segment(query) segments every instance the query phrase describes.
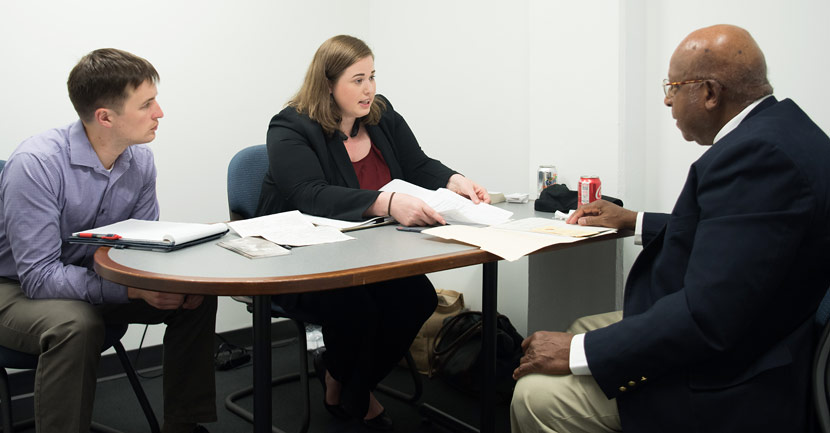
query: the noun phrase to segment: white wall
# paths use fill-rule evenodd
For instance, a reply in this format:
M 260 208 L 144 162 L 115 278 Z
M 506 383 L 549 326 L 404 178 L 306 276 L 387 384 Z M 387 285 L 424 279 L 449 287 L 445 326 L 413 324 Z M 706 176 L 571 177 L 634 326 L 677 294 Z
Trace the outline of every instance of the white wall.
M 65 81 L 72 66 L 86 53 L 100 47 L 118 47 L 151 60 L 161 75 L 158 99 L 165 113 L 152 146 L 158 169 L 158 191 L 162 220 L 211 222 L 227 220 L 226 169 L 231 156 L 243 147 L 264 142 L 268 121 L 297 89 L 314 52 L 321 42 L 334 34 L 347 33 L 370 40 L 367 16 L 368 2 L 210 1 L 158 1 L 101 3 L 84 0 L 30 2 L 25 0 L 0 2 L 0 56 L 3 60 L 0 78 L 5 103 L 0 110 L 0 159 L 5 159 L 21 140 L 47 129 L 72 122 L 76 116 L 66 94 Z M 250 316 L 240 304 L 229 299 L 221 299 L 216 330 L 221 331 L 250 326 Z M 147 344 L 159 344 L 164 330 L 162 326 L 149 327 Z M 141 328 L 132 327 L 124 342 L 128 348 L 137 346 Z
M 765 54 L 769 78 L 778 99 L 793 98 L 824 131 L 830 131 L 830 108 L 827 104 L 828 91 L 821 83 L 821 78 L 830 66 L 826 48 L 830 42 L 830 27 L 826 18 L 830 13 L 830 2 L 815 0 L 803 0 L 783 2 L 773 0 L 751 1 L 729 1 L 703 0 L 691 5 L 687 2 L 676 0 L 665 1 L 647 0 L 648 17 L 646 21 L 646 68 L 644 75 L 647 85 L 647 100 L 646 120 L 648 129 L 646 170 L 647 174 L 647 205 L 654 210 L 670 211 L 687 173 L 690 163 L 706 150 L 694 143 L 685 142 L 676 128 L 669 109 L 662 105 L 661 80 L 666 77 L 670 57 L 679 42 L 692 30 L 713 24 L 728 23 L 742 26 L 751 33 Z
M 404 1 L 360 0 L 349 2 L 314 0 L 306 2 L 256 0 L 113 3 L 106 6 L 87 0 L 34 2 L 13 0 L 0 3 L 0 87 L 5 103 L 0 106 L 0 159 L 7 157 L 20 141 L 48 128 L 69 123 L 76 117 L 64 90 L 67 73 L 82 55 L 106 45 L 125 49 L 149 59 L 161 74 L 159 101 L 166 112 L 153 147 L 159 171 L 158 186 L 163 220 L 208 222 L 227 219 L 225 180 L 227 161 L 240 148 L 264 142 L 268 120 L 298 88 L 315 48 L 328 37 L 345 32 L 365 39 L 375 52 L 379 92 L 385 94 L 406 118 L 426 152 L 495 191 L 535 192 L 535 169 L 540 164 L 556 164 L 562 181 L 573 187 L 580 174 L 599 174 L 606 194 L 621 197 L 631 208 L 670 211 L 690 164 L 704 149 L 683 141 L 662 101 L 660 85 L 675 45 L 694 28 L 724 21 L 748 27 L 767 55 L 771 80 L 779 97 L 792 97 L 826 130 L 830 125 L 830 109 L 821 100 L 828 94 L 820 80 L 830 61 L 824 53 L 830 39 L 826 18 L 830 9 L 827 1 L 702 1 L 690 6 L 686 1 L 628 0 Z M 520 263 L 500 266 L 500 308 L 522 329 L 527 299 L 511 296 L 510 286 L 528 284 Z M 471 307 L 480 308 L 480 270 L 470 268 L 431 275 L 436 286 L 463 290 Z M 222 331 L 250 325 L 250 315 L 231 300 L 221 302 L 217 330 Z M 639 250 L 626 241 L 625 269 Z M 159 343 L 162 327 L 150 327 L 149 344 Z M 137 346 L 136 330 L 132 330 L 126 346 Z

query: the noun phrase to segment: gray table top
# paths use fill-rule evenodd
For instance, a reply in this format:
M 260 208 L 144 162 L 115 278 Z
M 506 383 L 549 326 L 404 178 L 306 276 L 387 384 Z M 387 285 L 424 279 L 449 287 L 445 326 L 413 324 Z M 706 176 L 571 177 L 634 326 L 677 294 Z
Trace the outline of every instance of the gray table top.
M 355 240 L 327 244 L 293 248 L 290 255 L 250 259 L 219 246 L 214 241 L 170 252 L 100 248 L 95 257 L 95 269 L 104 278 L 129 286 L 148 289 L 184 293 L 199 293 L 223 295 L 301 292 L 351 286 L 500 260 L 500 258 L 475 247 L 420 233 L 397 231 L 394 226 L 381 226 L 347 233 Z M 499 204 L 498 206 L 514 212 L 513 218 L 522 218 L 534 216 L 551 217 L 550 213 L 534 212 L 532 200 L 529 204 Z M 227 234 L 223 239 L 236 238 L 236 234 Z

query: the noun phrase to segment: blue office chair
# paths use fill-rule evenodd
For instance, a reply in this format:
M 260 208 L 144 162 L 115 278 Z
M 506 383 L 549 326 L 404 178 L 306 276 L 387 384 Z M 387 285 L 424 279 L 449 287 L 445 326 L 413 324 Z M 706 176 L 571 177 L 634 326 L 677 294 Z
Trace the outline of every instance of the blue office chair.
M 228 167 L 227 190 L 230 216 L 231 220 L 247 219 L 255 216 L 263 180 L 268 170 L 268 157 L 266 145 L 255 145 L 240 150 L 231 160 Z M 272 378 L 272 386 L 299 380 L 303 391 L 304 410 L 300 429 L 301 433 L 307 432 L 310 422 L 310 405 L 308 379 L 307 343 L 305 336 L 305 324 L 316 322 L 313 317 L 295 313 L 289 314 L 277 304 L 272 301 L 271 314 L 273 318 L 288 318 L 295 324 L 298 335 L 298 343 L 299 373 Z M 422 393 L 422 381 L 410 353 L 406 352 L 406 361 L 413 379 L 415 390 L 413 394 L 406 394 L 379 384 L 378 389 L 396 398 L 414 403 L 418 401 Z M 235 402 L 253 393 L 253 385 L 227 395 L 224 406 L 233 413 L 253 423 L 253 414 L 240 406 Z M 238 301 L 246 303 L 249 311 L 253 311 L 251 297 L 233 297 Z M 284 433 L 279 428 L 272 426 L 273 433 Z
M 14 425 L 11 407 L 11 393 L 6 368 L 21 369 L 37 369 L 38 355 L 21 352 L 6 347 L 0 346 L 0 415 L 2 419 L 3 433 L 13 432 L 15 427 L 20 428 L 34 424 L 34 419 L 26 420 Z M 102 352 L 113 346 L 148 422 L 152 433 L 160 433 L 160 428 L 157 420 L 135 371 L 120 340 L 126 332 L 128 325 L 107 325 L 105 339 Z M 109 433 L 118 433 L 118 431 L 94 422 L 91 427 L 93 431 Z M 0 159 L 0 174 L 6 161 Z
M 815 406 L 820 428 L 823 433 L 830 433 L 830 319 L 830 290 L 828 290 L 820 304 L 816 314 L 816 323 L 823 331 L 818 341 L 817 349 L 814 357 L 813 380 L 814 385 L 813 392 L 813 399 Z
M 20 352 L 0 345 L 0 413 L 2 413 L 2 419 L 3 433 L 12 432 L 16 429 L 30 426 L 34 424 L 34 418 L 14 424 L 11 407 L 11 395 L 6 368 L 21 369 L 37 369 L 38 355 Z M 160 433 L 159 425 L 154 413 L 139 381 L 135 371 L 120 340 L 127 330 L 127 325 L 107 325 L 106 334 L 102 352 L 111 347 L 114 348 L 147 420 L 152 433 Z M 93 422 L 92 431 L 108 433 L 118 433 L 118 430 Z
M 229 209 L 231 221 L 251 218 L 255 216 L 263 181 L 268 169 L 268 159 L 266 145 L 262 144 L 248 147 L 238 152 L 231 160 L 228 167 L 227 188 Z

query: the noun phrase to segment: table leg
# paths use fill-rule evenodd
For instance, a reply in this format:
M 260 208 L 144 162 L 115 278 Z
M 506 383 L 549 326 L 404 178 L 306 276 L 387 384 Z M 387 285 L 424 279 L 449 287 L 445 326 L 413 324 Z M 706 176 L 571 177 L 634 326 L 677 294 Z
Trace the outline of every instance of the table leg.
M 271 320 L 271 301 L 269 295 L 256 295 L 253 301 L 253 353 L 254 357 L 253 368 L 254 405 L 253 409 L 254 419 L 254 433 L 270 433 L 272 429 L 271 411 L 272 405 L 271 374 L 271 330 L 270 326 Z
M 478 429 L 446 413 L 427 404 L 421 404 L 421 414 L 428 419 L 444 426 L 455 432 L 493 433 L 495 429 L 495 413 L 496 391 L 495 387 L 496 363 L 496 346 L 498 262 L 488 262 L 483 264 L 482 291 L 482 355 L 484 359 L 481 398 L 480 428 Z
M 483 384 L 481 396 L 481 417 L 480 432 L 485 433 L 493 433 L 495 428 L 495 411 L 496 391 L 495 387 L 496 373 L 496 354 L 497 304 L 497 278 L 498 262 L 488 262 L 483 264 L 482 313 L 482 338 L 483 372 Z

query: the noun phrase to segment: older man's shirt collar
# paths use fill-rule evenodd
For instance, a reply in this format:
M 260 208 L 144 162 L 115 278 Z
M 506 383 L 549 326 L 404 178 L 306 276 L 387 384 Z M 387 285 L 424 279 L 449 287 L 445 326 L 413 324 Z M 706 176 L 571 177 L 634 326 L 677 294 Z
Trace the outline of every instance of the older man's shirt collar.
M 739 114 L 734 117 L 722 127 L 715 137 L 713 144 L 717 142 L 731 132 L 746 118 L 749 113 L 763 101 L 768 98 L 773 96 L 771 95 L 767 95 L 755 101 L 751 104 L 742 110 Z

